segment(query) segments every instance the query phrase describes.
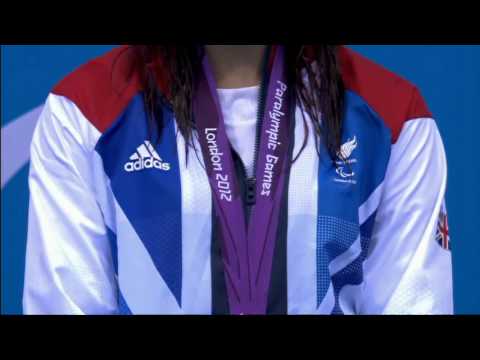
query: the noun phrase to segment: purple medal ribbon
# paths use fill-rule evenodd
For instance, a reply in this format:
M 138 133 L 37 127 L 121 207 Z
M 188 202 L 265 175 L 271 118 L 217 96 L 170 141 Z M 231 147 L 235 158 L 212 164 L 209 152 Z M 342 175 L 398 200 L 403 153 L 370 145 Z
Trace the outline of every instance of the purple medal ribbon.
M 274 249 L 278 225 L 280 206 L 288 163 L 290 109 L 287 80 L 285 70 L 285 58 L 283 46 L 277 46 L 269 82 L 264 116 L 261 130 L 256 175 L 256 202 L 252 209 L 248 229 L 247 229 L 240 190 L 233 163 L 230 144 L 228 140 L 220 107 L 214 78 L 206 55 L 203 60 L 203 72 L 200 73 L 193 102 L 193 107 L 200 143 L 213 196 L 213 203 L 219 217 L 219 223 L 222 236 L 222 252 L 230 310 L 232 314 L 266 314 L 267 303 L 271 274 Z

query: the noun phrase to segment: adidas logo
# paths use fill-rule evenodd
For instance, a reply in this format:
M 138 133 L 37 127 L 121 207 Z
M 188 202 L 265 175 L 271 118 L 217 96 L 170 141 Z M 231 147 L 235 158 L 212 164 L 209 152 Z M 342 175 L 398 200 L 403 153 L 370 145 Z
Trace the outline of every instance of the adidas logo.
M 170 164 L 162 161 L 160 157 L 149 141 L 145 141 L 142 145 L 139 146 L 134 154 L 130 157 L 130 161 L 126 163 L 124 167 L 125 171 L 130 172 L 141 171 L 145 169 L 150 169 L 155 168 L 164 171 L 170 171 Z

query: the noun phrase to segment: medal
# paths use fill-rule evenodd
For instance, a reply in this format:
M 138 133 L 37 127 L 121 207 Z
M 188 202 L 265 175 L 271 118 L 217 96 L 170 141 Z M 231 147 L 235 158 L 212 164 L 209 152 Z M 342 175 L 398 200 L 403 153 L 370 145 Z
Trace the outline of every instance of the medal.
M 290 117 L 290 91 L 287 81 L 285 61 L 285 50 L 283 46 L 278 46 L 273 49 L 273 62 L 270 72 L 260 133 L 255 173 L 255 203 L 252 208 L 247 228 L 246 216 L 243 207 L 239 184 L 236 175 L 229 142 L 225 128 L 217 94 L 215 81 L 206 54 L 202 60 L 202 69 L 197 80 L 193 101 L 193 109 L 200 143 L 213 196 L 213 205 L 218 215 L 222 241 L 221 245 L 228 299 L 231 313 L 236 315 L 251 314 L 265 314 L 266 312 L 272 265 L 282 195 L 285 184 L 285 175 L 289 167 L 288 160 Z

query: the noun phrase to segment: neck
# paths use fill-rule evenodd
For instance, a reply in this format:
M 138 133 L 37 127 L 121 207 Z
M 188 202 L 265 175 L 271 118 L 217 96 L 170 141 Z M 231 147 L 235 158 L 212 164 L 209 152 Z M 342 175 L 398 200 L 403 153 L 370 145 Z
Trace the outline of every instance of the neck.
M 262 71 L 261 67 L 266 48 L 266 45 L 206 45 L 206 52 L 213 70 L 215 79 L 219 88 L 229 89 L 236 88 L 255 86 L 260 84 L 262 80 Z

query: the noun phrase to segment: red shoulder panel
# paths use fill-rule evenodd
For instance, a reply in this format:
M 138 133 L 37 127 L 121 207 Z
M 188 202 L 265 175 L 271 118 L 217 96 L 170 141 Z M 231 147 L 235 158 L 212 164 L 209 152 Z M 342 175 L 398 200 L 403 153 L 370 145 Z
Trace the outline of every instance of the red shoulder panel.
M 364 99 L 379 115 L 386 123 L 392 132 L 393 142 L 395 143 L 405 122 L 413 119 L 432 116 L 424 100 L 415 86 L 404 79 L 379 65 L 371 61 L 352 50 L 342 46 L 339 50 L 339 57 L 343 79 L 347 89 L 356 93 Z
M 76 104 L 76 105 L 93 125 L 101 132 L 107 130 L 129 104 L 133 97 L 143 90 L 138 71 L 135 67 L 134 56 L 133 52 L 129 46 L 121 46 L 85 64 L 63 79 L 52 91 L 56 95 L 64 96 Z

